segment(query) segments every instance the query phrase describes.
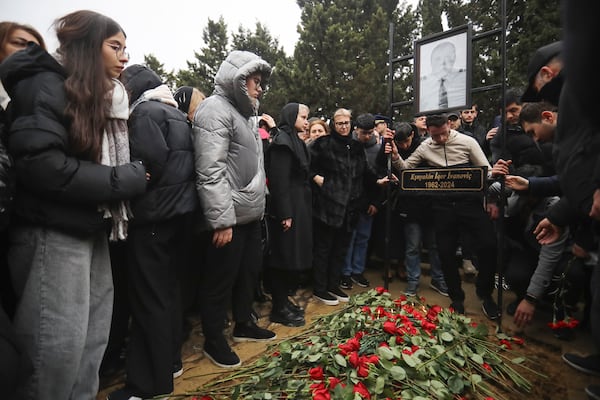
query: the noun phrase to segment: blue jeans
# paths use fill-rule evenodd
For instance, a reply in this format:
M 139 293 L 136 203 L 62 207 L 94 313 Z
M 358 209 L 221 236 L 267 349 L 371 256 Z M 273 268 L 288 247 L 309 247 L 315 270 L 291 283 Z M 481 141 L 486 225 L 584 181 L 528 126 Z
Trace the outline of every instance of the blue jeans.
M 365 213 L 360 213 L 359 215 L 358 222 L 352 234 L 350 245 L 347 252 L 342 271 L 342 275 L 347 276 L 354 274 L 361 274 L 365 271 L 367 251 L 373 222 L 373 217 Z
M 444 278 L 442 270 L 439 256 L 435 239 L 435 233 L 432 227 L 427 226 L 423 227 L 421 223 L 415 222 L 406 222 L 404 225 L 404 231 L 406 247 L 405 264 L 407 272 L 407 278 L 409 283 L 419 283 L 421 272 L 421 261 L 420 257 L 422 241 L 427 242 L 428 246 L 429 259 L 431 268 L 431 275 L 432 281 L 439 282 L 443 282 Z
M 109 338 L 113 300 L 113 287 L 107 238 L 104 231 L 88 236 L 72 236 L 63 232 L 41 227 L 16 227 L 11 233 L 8 260 L 13 282 L 19 301 L 14 319 L 15 332 L 27 351 L 33 363 L 34 370 L 24 387 L 20 388 L 19 399 L 80 399 L 91 400 L 96 398 L 99 384 L 98 370 Z

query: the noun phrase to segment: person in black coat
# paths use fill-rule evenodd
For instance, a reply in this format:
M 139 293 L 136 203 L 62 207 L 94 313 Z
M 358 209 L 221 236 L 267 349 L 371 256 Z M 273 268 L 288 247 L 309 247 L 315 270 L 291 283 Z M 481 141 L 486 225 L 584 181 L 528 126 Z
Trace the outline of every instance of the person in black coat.
M 129 155 L 118 161 L 111 158 L 103 145 L 111 138 L 126 138 L 127 97 L 121 84 L 114 80 L 127 64 L 126 38 L 122 28 L 112 19 L 92 11 L 80 10 L 61 17 L 55 23 L 60 62 L 31 41 L 25 50 L 16 52 L 0 63 L 0 78 L 11 99 L 9 116 L 8 149 L 14 161 L 16 185 L 10 231 L 9 266 L 19 301 L 13 321 L 17 338 L 23 344 L 33 363 L 33 374 L 20 389 L 18 398 L 85 399 L 96 398 L 99 384 L 98 370 L 108 340 L 112 308 L 113 292 L 108 247 L 107 228 L 111 225 L 123 235 L 127 215 L 120 206 L 146 189 L 146 170 L 140 161 L 127 162 Z
M 271 290 L 273 305 L 270 317 L 271 321 L 290 326 L 304 326 L 304 311 L 288 300 L 288 293 L 296 288 L 299 279 L 298 272 L 312 268 L 312 198 L 309 177 L 310 156 L 306 146 L 297 133 L 304 132 L 308 126 L 309 108 L 305 104 L 289 103 L 282 109 L 280 123 L 274 133 L 273 140 L 267 149 L 265 163 L 269 191 L 268 214 L 267 219 L 270 241 L 270 248 L 267 260 L 267 270 L 264 276 Z
M 184 113 L 177 109 L 177 104 L 168 88 L 156 73 L 143 65 L 132 65 L 126 69 L 120 77 L 130 96 L 129 140 L 132 159 L 142 159 L 153 179 L 146 192 L 131 202 L 134 218 L 129 228 L 127 265 L 130 309 L 132 317 L 130 336 L 126 359 L 126 386 L 109 395 L 109 399 L 129 398 L 133 396 L 145 398 L 171 393 L 173 389 L 173 377 L 182 374 L 181 351 L 182 309 L 179 277 L 179 269 L 187 264 L 187 256 L 191 249 L 191 216 L 198 206 L 195 185 L 194 154 L 191 138 L 191 128 Z
M 8 115 L 6 109 L 10 100 L 4 88 L 0 82 L 0 354 L 4 354 L 0 363 L 0 392 L 10 398 L 20 381 L 25 379 L 31 372 L 31 361 L 21 345 L 17 342 L 11 322 L 16 306 L 17 300 L 11 280 L 7 262 L 8 242 L 8 231 L 14 188 L 14 172 L 11 159 L 7 149 L 8 123 Z M 15 52 L 26 49 L 28 42 L 32 41 L 45 49 L 45 43 L 40 33 L 32 27 L 14 22 L 5 21 L 0 23 L 0 62 Z
M 340 302 L 349 302 L 349 297 L 339 286 L 344 261 L 347 253 L 353 230 L 358 220 L 359 212 L 364 212 L 369 206 L 369 193 L 377 192 L 377 177 L 374 170 L 368 164 L 364 147 L 360 142 L 353 140 L 350 134 L 352 130 L 350 110 L 340 108 L 333 115 L 330 135 L 322 136 L 310 145 L 311 161 L 311 177 L 315 185 L 313 189 L 313 224 L 314 228 L 313 265 L 314 269 L 313 294 L 316 299 L 328 305 L 336 305 Z
M 600 28 L 597 22 L 600 11 L 599 3 L 588 0 L 581 2 L 561 1 L 561 13 L 564 23 L 564 39 L 566 80 L 560 96 L 559 107 L 560 118 L 558 124 L 555 142 L 556 150 L 556 164 L 561 188 L 566 199 L 574 210 L 581 216 L 587 216 L 597 225 L 600 219 L 600 132 L 598 128 L 597 111 L 600 104 L 598 96 L 600 85 L 594 78 L 595 64 L 586 56 L 597 47 L 597 39 Z M 600 369 L 600 266 L 598 263 L 593 269 L 590 285 L 592 297 L 591 301 L 590 320 L 591 335 L 594 339 L 594 347 L 585 351 L 593 354 L 583 357 L 570 353 L 563 354 L 563 360 L 579 370 L 597 374 Z M 586 389 L 586 394 L 591 398 L 598 398 L 600 394 L 600 384 L 591 384 Z M 542 230 L 539 236 L 545 236 Z

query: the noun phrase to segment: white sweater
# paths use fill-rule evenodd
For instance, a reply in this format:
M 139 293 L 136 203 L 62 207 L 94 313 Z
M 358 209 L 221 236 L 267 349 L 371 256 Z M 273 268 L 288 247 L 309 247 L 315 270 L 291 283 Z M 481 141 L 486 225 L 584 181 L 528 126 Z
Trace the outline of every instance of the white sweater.
M 401 157 L 393 162 L 393 166 L 398 170 L 415 168 L 424 164 L 433 167 L 448 167 L 462 165 L 468 165 L 480 167 L 484 166 L 488 168 L 488 173 L 491 169 L 491 166 L 476 140 L 471 137 L 451 129 L 447 143 L 441 144 L 437 144 L 430 138 L 425 139 L 405 161 Z

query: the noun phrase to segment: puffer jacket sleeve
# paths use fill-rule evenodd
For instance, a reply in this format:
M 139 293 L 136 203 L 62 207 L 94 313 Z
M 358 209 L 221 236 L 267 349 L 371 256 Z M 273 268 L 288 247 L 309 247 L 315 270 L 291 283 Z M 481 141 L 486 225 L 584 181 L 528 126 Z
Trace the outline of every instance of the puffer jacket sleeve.
M 115 167 L 105 166 L 94 162 L 82 160 L 68 155 L 65 151 L 63 138 L 66 134 L 62 126 L 40 117 L 31 116 L 17 120 L 11 128 L 10 143 L 11 152 L 15 160 L 15 169 L 17 180 L 32 193 L 66 202 L 95 204 L 130 198 L 145 191 L 145 168 L 141 162 L 134 162 Z
M 160 126 L 152 118 L 149 114 L 145 113 L 138 115 L 134 112 L 130 118 L 129 133 L 131 156 L 132 160 L 142 160 L 151 177 L 151 182 L 156 182 L 160 180 L 169 156 L 169 149 Z
M 201 109 L 196 114 L 196 119 L 193 130 L 193 141 L 195 156 L 195 166 L 197 179 L 196 187 L 208 226 L 212 229 L 221 229 L 236 225 L 236 217 L 232 192 L 227 177 L 227 161 L 232 132 L 232 123 L 226 116 L 227 112 L 220 103 L 207 99 L 201 105 Z
M 83 160 L 68 153 L 68 136 L 62 114 L 64 101 L 55 98 L 63 93 L 61 79 L 49 79 L 47 74 L 45 79 L 41 79 L 37 97 L 32 101 L 34 113 L 24 113 L 11 124 L 9 134 L 9 149 L 14 162 L 17 181 L 29 191 L 42 197 L 69 203 L 82 204 L 95 204 L 130 198 L 145 191 L 146 183 L 144 166 L 139 161 L 115 167 L 104 166 L 92 161 Z

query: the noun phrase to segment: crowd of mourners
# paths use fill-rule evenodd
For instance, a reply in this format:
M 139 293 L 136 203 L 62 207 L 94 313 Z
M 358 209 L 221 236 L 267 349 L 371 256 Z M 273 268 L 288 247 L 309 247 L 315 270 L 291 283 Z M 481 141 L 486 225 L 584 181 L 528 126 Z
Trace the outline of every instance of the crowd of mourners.
M 545 308 L 550 309 L 555 336 L 566 341 L 572 337 L 575 317 L 599 339 L 599 290 L 597 221 L 600 217 L 600 134 L 592 116 L 597 103 L 583 79 L 590 66 L 575 55 L 594 45 L 569 24 L 587 16 L 565 6 L 565 40 L 539 47 L 528 61 L 526 90 L 507 89 L 500 97 L 491 128 L 480 123 L 478 105 L 459 110 L 443 108 L 404 122 L 373 111 L 354 115 L 350 107 L 340 107 L 330 117 L 312 116 L 308 105 L 288 102 L 276 117 L 258 111 L 272 68 L 262 57 L 247 51 L 231 50 L 214 75 L 215 89 L 207 98 L 198 88 L 185 86 L 173 91 L 146 65 L 129 65 L 124 28 L 107 16 L 88 10 L 75 11 L 54 21 L 59 48 L 51 55 L 38 31 L 28 25 L 0 21 L 0 235 L 0 355 L 0 392 L 9 399 L 96 399 L 101 371 L 107 373 L 125 348 L 126 384 L 108 395 L 110 400 L 168 397 L 183 369 L 181 349 L 188 329 L 186 315 L 191 311 L 200 315 L 206 357 L 219 367 L 232 368 L 243 364 L 229 343 L 274 340 L 277 333 L 259 326 L 254 301 L 271 301 L 270 322 L 295 327 L 306 325 L 305 311 L 293 297 L 301 285 L 311 289 L 314 301 L 333 306 L 349 301 L 353 286 L 370 287 L 364 270 L 378 257 L 393 267 L 383 269 L 383 282 L 400 279 L 407 298 L 417 296 L 427 280 L 421 269 L 426 256 L 430 288 L 447 297 L 449 308 L 465 315 L 464 278 L 472 275 L 483 315 L 495 322 L 504 311 L 523 329 Z M 477 168 L 486 179 L 481 190 L 404 190 L 403 171 L 438 170 Z M 565 363 L 588 374 L 600 375 L 600 357 L 596 349 L 582 349 L 587 355 L 564 353 Z M 501 309 L 494 299 L 495 290 L 513 290 L 516 299 Z M 591 399 L 600 398 L 597 384 L 585 388 Z

